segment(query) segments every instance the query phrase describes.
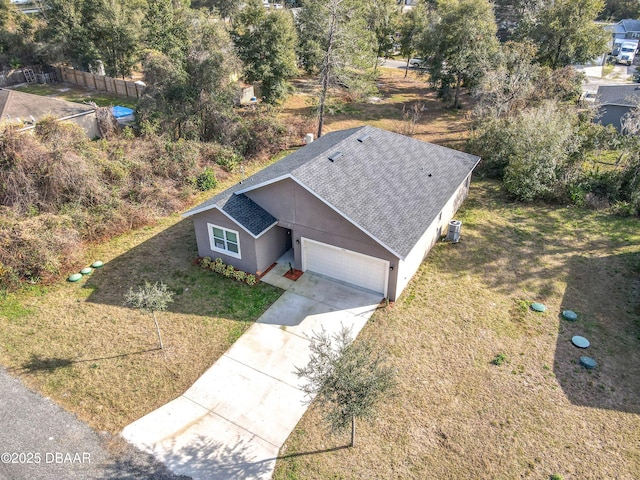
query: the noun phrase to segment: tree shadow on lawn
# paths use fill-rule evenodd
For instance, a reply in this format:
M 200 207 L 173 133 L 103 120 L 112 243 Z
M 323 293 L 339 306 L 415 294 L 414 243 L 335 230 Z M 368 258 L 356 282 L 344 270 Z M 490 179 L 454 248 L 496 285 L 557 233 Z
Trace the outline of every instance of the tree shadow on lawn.
M 566 208 L 537 204 L 528 205 L 509 200 L 500 190 L 499 182 L 487 182 L 475 187 L 472 181 L 472 193 L 455 217 L 463 222 L 459 244 L 440 245 L 448 251 L 442 255 L 432 256 L 432 261 L 448 271 L 481 275 L 484 285 L 508 296 L 517 289 L 529 291 L 534 297 L 528 300 L 544 302 L 550 297 L 563 295 L 563 282 L 568 282 L 571 278 L 568 261 L 578 252 L 597 257 L 616 248 L 632 248 L 638 240 L 638 224 L 635 220 L 623 219 L 606 214 L 599 215 L 576 208 Z M 597 224 L 599 232 L 592 231 Z M 497 221 L 491 221 L 494 214 Z
M 108 262 L 101 268 L 95 270 L 82 288 L 91 290 L 86 302 L 117 306 L 123 306 L 126 292 L 132 287 L 143 285 L 145 281 L 153 282 L 163 282 L 175 293 L 173 303 L 169 304 L 168 312 L 206 316 L 218 316 L 234 320 L 255 320 L 282 292 L 277 288 L 261 283 L 253 287 L 224 277 L 193 264 L 198 254 L 192 219 L 184 219 Z
M 153 352 L 159 352 L 162 350 L 159 347 L 155 348 L 147 349 L 126 353 L 92 358 L 78 359 L 49 357 L 47 358 L 40 355 L 32 354 L 30 360 L 26 361 L 18 368 L 16 367 L 8 369 L 8 371 L 19 371 L 22 373 L 34 374 L 40 372 L 52 372 L 58 369 L 70 367 L 74 364 L 82 363 L 95 362 L 122 358 L 130 356 Z
M 637 374 L 640 369 L 640 300 L 637 295 L 640 290 L 640 253 L 633 253 L 596 258 L 573 255 L 568 264 L 569 279 L 560 310 L 573 310 L 579 315 L 577 321 L 560 320 L 554 367 L 556 377 L 569 400 L 575 405 L 614 410 L 636 414 L 640 413 L 640 379 Z M 585 349 L 575 347 L 570 340 L 576 334 L 588 339 L 591 345 Z M 589 356 L 597 362 L 596 370 L 588 370 L 579 363 L 580 356 Z
M 220 480 L 250 478 L 268 478 L 274 470 L 276 458 L 258 458 L 251 447 L 251 443 L 240 439 L 234 444 L 227 444 L 215 439 L 216 433 L 211 431 L 209 435 L 198 435 L 187 445 L 177 446 L 175 440 L 171 453 L 167 454 L 162 454 L 160 459 L 173 473 L 211 480 Z

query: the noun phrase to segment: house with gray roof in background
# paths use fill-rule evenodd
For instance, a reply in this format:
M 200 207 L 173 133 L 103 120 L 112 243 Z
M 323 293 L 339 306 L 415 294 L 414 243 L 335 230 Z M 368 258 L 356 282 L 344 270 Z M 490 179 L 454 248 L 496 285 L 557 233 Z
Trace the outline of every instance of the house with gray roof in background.
M 96 116 L 96 109 L 92 106 L 44 96 L 8 89 L 0 88 L 0 123 L 15 125 L 26 131 L 35 127 L 36 122 L 45 117 L 52 116 L 57 121 L 67 121 L 79 125 L 91 139 L 101 136 Z
M 640 39 L 640 20 L 630 19 L 623 19 L 618 22 L 614 25 L 608 28 L 612 34 L 613 39 Z
M 479 161 L 479 157 L 369 126 L 364 126 L 327 134 L 185 213 L 184 217 L 192 217 L 200 256 L 217 257 L 243 271 L 260 275 L 288 250 L 293 249 L 294 268 L 315 273 L 375 292 L 394 301 L 406 286 L 467 195 L 473 170 Z
M 603 125 L 613 125 L 618 132 L 622 131 L 622 120 L 624 116 L 634 108 L 640 105 L 640 84 L 621 84 L 617 85 L 603 85 L 599 86 L 595 98 L 595 104 L 598 109 L 598 114 L 594 120 Z

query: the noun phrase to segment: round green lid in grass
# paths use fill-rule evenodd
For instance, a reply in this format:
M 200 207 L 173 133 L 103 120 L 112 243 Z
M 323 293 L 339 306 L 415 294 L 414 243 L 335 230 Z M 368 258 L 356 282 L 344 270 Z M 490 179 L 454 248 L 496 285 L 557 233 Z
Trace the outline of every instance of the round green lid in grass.
M 92 273 L 93 272 L 93 268 L 89 267 L 85 267 L 87 268 L 84 268 L 79 272 L 83 275 L 88 275 Z
M 593 369 L 597 367 L 597 362 L 591 358 L 587 356 L 581 356 L 580 358 L 580 362 L 585 368 L 589 369 Z
M 94 263 L 90 266 L 94 268 L 99 268 L 103 266 L 103 262 L 98 260 L 99 261 L 92 262 Z
M 564 310 L 562 313 L 563 318 L 570 321 L 574 321 L 577 320 L 578 316 L 577 313 L 571 310 Z
M 546 306 L 541 303 L 535 302 L 531 304 L 531 308 L 535 311 L 538 312 L 542 312 L 546 311 Z
M 69 276 L 68 279 L 69 282 L 76 282 L 80 280 L 83 276 L 81 273 L 76 273 Z
M 574 336 L 572 339 L 572 343 L 576 346 L 580 348 L 587 348 L 590 346 L 590 342 L 585 338 L 581 336 Z

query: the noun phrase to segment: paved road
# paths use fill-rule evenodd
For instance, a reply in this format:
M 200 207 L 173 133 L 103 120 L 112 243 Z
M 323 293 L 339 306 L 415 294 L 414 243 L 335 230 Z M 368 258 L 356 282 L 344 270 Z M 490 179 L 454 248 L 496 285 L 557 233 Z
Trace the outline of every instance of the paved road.
M 405 69 L 406 65 L 406 60 L 402 61 L 395 60 L 389 59 L 384 59 L 380 58 L 379 61 L 381 62 L 380 65 L 387 68 L 394 68 Z M 413 67 L 409 67 L 409 69 L 413 69 Z
M 124 443 L 113 439 L 107 434 L 99 434 L 51 401 L 29 390 L 18 380 L 8 375 L 5 370 L 0 368 L 0 390 L 1 394 L 0 409 L 0 480 L 104 480 L 108 479 L 137 480 L 148 479 L 165 480 L 181 478 L 172 474 L 149 456 Z

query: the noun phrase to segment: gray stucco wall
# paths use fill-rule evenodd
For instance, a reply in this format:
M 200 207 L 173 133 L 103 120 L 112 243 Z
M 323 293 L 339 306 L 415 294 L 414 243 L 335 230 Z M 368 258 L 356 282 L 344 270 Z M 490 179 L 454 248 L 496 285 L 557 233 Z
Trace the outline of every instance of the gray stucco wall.
M 263 234 L 255 241 L 256 259 L 256 271 L 259 275 L 270 266 L 291 247 L 290 236 L 287 229 L 276 226 Z
M 212 209 L 195 215 L 193 217 L 199 256 L 208 256 L 214 259 L 220 257 L 224 262 L 248 273 L 255 274 L 258 270 L 258 264 L 256 252 L 255 239 L 239 227 L 238 225 L 216 209 Z M 207 225 L 208 223 L 239 232 L 238 233 L 239 242 L 241 257 L 240 259 L 212 250 L 210 246 L 210 239 Z M 262 236 L 268 235 L 268 232 Z
M 245 193 L 251 199 L 279 220 L 278 226 L 292 230 L 292 246 L 294 250 L 295 268 L 301 269 L 302 263 L 300 244 L 295 243 L 303 237 L 343 248 L 389 261 L 394 268 L 389 274 L 388 293 L 395 296 L 398 258 L 389 252 L 356 227 L 295 182 L 288 179 Z

